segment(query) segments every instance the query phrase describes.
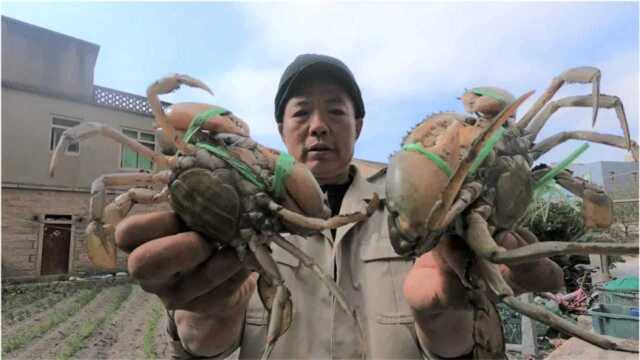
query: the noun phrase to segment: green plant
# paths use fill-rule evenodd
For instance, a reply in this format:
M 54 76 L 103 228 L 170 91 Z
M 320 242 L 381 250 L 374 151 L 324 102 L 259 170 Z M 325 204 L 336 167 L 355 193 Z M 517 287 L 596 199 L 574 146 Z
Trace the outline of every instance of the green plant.
M 85 340 L 100 326 L 105 322 L 109 321 L 120 307 L 124 301 L 128 298 L 131 293 L 132 289 L 131 285 L 127 284 L 118 289 L 104 316 L 96 319 L 91 319 L 84 322 L 79 331 L 72 335 L 65 343 L 60 353 L 56 357 L 57 360 L 68 360 L 81 348 Z
M 556 184 L 553 181 L 541 186 L 535 193 L 532 203 L 529 207 L 525 216 L 524 223 L 541 241 L 569 241 L 577 238 L 584 234 L 585 230 L 581 211 L 582 203 L 580 199 L 570 196 Z
M 143 342 L 144 356 L 145 359 L 156 359 L 156 353 L 154 347 L 154 341 L 156 330 L 160 320 L 163 313 L 163 306 L 158 302 L 154 302 L 153 306 L 151 307 L 150 312 L 149 319 L 147 323 Z
M 42 322 L 32 327 L 26 329 L 13 336 L 7 338 L 2 347 L 3 354 L 7 354 L 21 348 L 29 342 L 45 333 L 52 328 L 66 320 L 77 312 L 97 296 L 98 290 L 93 289 L 91 290 L 84 290 L 80 292 L 74 303 L 70 306 L 58 312 L 55 312 L 51 314 Z

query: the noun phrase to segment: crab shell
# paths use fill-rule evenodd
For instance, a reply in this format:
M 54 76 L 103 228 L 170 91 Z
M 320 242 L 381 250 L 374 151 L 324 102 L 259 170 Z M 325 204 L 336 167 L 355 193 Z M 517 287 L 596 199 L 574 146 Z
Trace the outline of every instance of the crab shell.
M 324 196 L 319 185 L 308 168 L 302 164 L 296 162 L 285 180 L 286 193 L 282 201 L 282 205 L 289 209 L 308 216 L 325 218 L 329 216 L 328 208 L 324 204 Z M 212 109 L 217 110 L 225 110 L 217 106 L 203 103 L 186 102 L 173 104 L 166 111 L 166 115 L 170 124 L 178 131 L 186 131 L 193 118 L 202 112 Z M 228 111 L 209 119 L 203 124 L 202 129 L 215 133 L 229 133 L 249 137 L 249 127 L 245 121 Z M 230 147 L 229 150 L 238 158 L 249 166 L 255 165 L 258 160 L 251 150 L 240 147 Z M 258 145 L 257 149 L 269 162 L 269 168 L 274 172 L 279 154 L 277 150 Z
M 420 238 L 422 234 L 426 234 L 430 231 L 429 226 L 429 219 L 433 210 L 441 198 L 449 180 L 447 175 L 434 163 L 421 154 L 413 151 L 401 151 L 391 157 L 387 171 L 386 194 L 390 217 L 389 221 L 395 231 L 390 232 L 391 241 L 395 251 L 402 255 L 409 254 L 417 243 L 424 240 Z M 470 125 L 465 121 L 468 117 L 464 115 L 450 112 L 445 112 L 430 116 L 414 129 L 404 141 L 403 145 L 418 143 L 426 150 L 436 154 L 447 163 L 451 170 L 455 171 L 474 140 L 482 132 L 483 128 Z M 430 248 L 437 244 L 434 243 L 426 246 Z

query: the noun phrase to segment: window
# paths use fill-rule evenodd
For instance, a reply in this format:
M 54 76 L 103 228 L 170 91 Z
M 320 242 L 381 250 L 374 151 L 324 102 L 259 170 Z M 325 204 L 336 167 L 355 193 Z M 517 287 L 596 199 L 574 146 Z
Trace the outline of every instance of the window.
M 153 170 L 153 164 L 150 159 L 144 157 L 125 145 L 122 145 L 121 168 L 135 168 L 149 170 Z M 129 129 L 123 129 L 122 132 L 129 137 L 134 139 L 146 147 L 152 150 L 155 150 L 155 135 L 152 133 Z
M 68 129 L 75 126 L 79 125 L 81 123 L 79 121 L 71 120 L 63 118 L 57 117 L 52 117 L 52 123 L 50 139 L 50 150 L 53 151 L 56 147 L 61 139 L 63 132 Z M 67 145 L 66 153 L 79 153 L 79 143 Z

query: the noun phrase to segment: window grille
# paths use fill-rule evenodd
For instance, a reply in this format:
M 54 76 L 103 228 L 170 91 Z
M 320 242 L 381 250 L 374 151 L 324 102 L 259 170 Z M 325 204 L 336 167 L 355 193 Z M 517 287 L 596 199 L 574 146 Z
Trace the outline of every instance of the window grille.
M 68 129 L 75 126 L 79 125 L 81 121 L 77 121 L 54 116 L 52 119 L 52 123 L 50 137 L 50 151 L 53 151 L 56 147 L 61 139 L 63 132 Z M 79 143 L 67 145 L 66 153 L 70 153 L 79 154 Z
M 123 144 L 121 152 L 121 168 L 152 170 L 153 168 L 153 164 L 151 160 L 139 154 L 132 149 L 124 145 Z M 152 133 L 131 129 L 122 129 L 123 134 L 134 139 L 146 147 L 155 152 L 155 135 Z

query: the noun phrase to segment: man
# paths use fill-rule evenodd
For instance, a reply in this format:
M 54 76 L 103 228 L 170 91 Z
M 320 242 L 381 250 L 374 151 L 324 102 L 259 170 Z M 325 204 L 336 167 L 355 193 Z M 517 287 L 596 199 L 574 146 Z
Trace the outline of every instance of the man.
M 460 280 L 469 254 L 459 241 L 445 238 L 437 247 L 414 262 L 396 255 L 389 242 L 385 209 L 380 209 L 366 221 L 306 237 L 288 235 L 288 240 L 297 245 L 334 278 L 360 316 L 367 336 L 367 348 L 369 358 L 421 358 L 425 355 L 452 358 L 469 355 L 474 348 L 473 331 L 474 321 L 467 294 Z M 232 249 L 216 251 L 197 233 L 183 229 L 174 212 L 161 212 L 130 217 L 118 227 L 116 235 L 118 247 L 130 252 L 128 268 L 146 291 L 158 294 L 169 311 L 169 332 L 178 357 L 226 357 L 240 346 L 240 358 L 258 358 L 264 350 L 267 316 L 256 294 L 256 275 L 245 270 Z M 297 57 L 283 73 L 275 99 L 275 115 L 279 132 L 288 151 L 295 159 L 307 165 L 325 191 L 333 214 L 350 212 L 361 207 L 374 191 L 384 197 L 384 176 L 365 179 L 355 166 L 351 165 L 355 143 L 362 129 L 365 110 L 359 88 L 350 70 L 341 61 L 327 56 L 307 54 Z M 272 353 L 272 358 L 360 358 L 362 354 L 357 328 L 352 318 L 341 309 L 329 293 L 299 261 L 275 246 L 273 256 L 278 263 L 293 300 L 293 319 L 291 327 L 278 341 Z M 531 290 L 559 288 L 562 282 L 562 272 L 547 259 L 516 267 L 503 268 L 504 277 L 519 290 L 524 283 Z M 499 240 L 504 247 L 512 248 L 524 244 L 518 236 L 505 236 Z

